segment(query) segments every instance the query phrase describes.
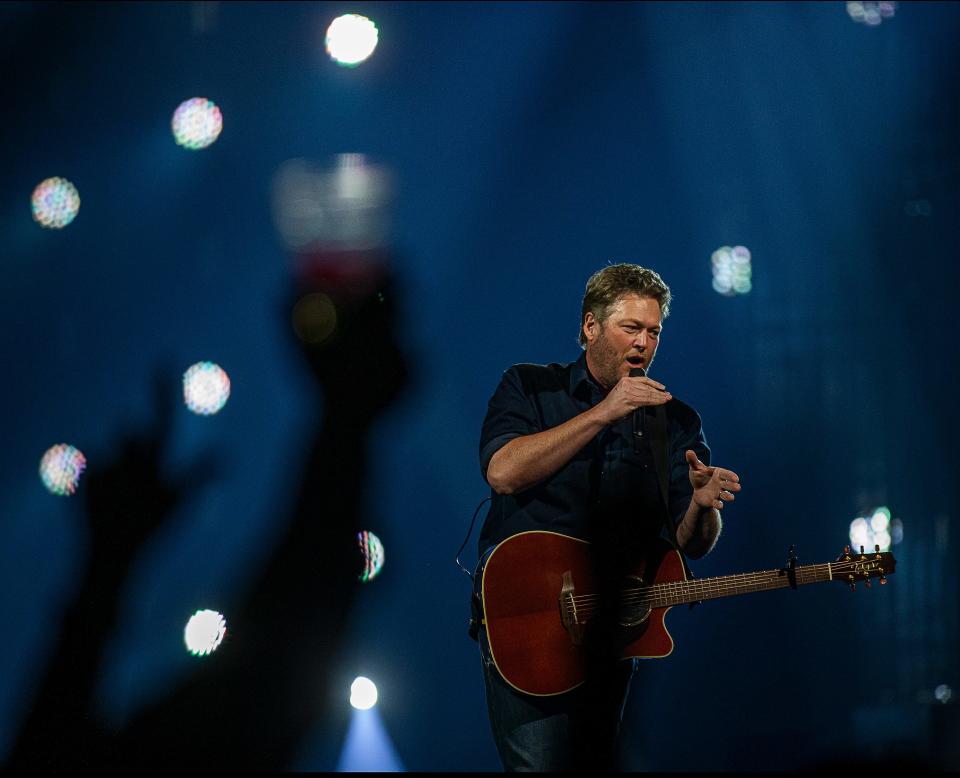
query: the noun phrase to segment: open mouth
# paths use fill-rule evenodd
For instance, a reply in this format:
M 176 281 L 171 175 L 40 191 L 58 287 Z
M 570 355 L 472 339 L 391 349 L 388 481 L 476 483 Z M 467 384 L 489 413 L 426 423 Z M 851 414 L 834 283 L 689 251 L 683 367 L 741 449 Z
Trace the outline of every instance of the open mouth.
M 631 356 L 626 358 L 626 360 L 631 366 L 635 367 L 639 367 L 643 366 L 644 362 L 643 357 L 637 356 Z

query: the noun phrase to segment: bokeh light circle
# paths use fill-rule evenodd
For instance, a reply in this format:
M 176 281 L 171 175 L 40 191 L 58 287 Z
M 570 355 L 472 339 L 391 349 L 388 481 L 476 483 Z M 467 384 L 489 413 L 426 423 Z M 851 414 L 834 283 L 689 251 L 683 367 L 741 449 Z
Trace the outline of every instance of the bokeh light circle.
M 48 449 L 44 454 L 40 462 L 39 473 L 42 481 L 47 490 L 54 494 L 64 496 L 73 494 L 77 489 L 81 475 L 86 467 L 86 459 L 82 453 L 73 446 L 66 444 L 57 444 Z
M 897 518 L 892 520 L 890 533 L 891 535 L 892 544 L 896 545 L 903 541 L 903 523 L 901 519 Z
M 199 610 L 189 619 L 184 631 L 184 642 L 189 652 L 195 656 L 202 656 L 212 653 L 221 643 L 226 633 L 226 621 L 222 614 L 212 610 Z
M 379 33 L 375 24 L 367 17 L 355 14 L 345 14 L 333 20 L 327 29 L 325 42 L 327 54 L 338 64 L 347 67 L 355 67 L 371 56 L 378 43 Z
M 359 578 L 362 583 L 372 580 L 381 572 L 384 562 L 384 547 L 379 538 L 373 532 L 363 531 L 358 533 L 358 543 L 362 556 L 362 569 Z
M 374 683 L 366 677 L 360 676 L 355 679 L 351 685 L 350 705 L 359 710 L 366 710 L 371 708 L 376 704 L 378 697 L 377 689 Z
M 722 246 L 711 254 L 711 265 L 713 277 L 712 285 L 715 291 L 726 296 L 742 295 L 751 292 L 752 286 L 751 253 L 745 246 Z
M 302 341 L 312 344 L 319 344 L 328 339 L 336 329 L 337 321 L 337 308 L 329 296 L 322 293 L 316 292 L 307 294 L 300 298 L 294 306 L 292 314 L 293 326 L 297 335 Z
M 880 506 L 866 515 L 854 519 L 851 523 L 849 529 L 849 536 L 852 553 L 860 553 L 861 545 L 866 553 L 875 552 L 875 546 L 879 545 L 881 552 L 888 551 L 892 545 L 902 541 L 902 521 L 898 519 L 891 519 L 892 514 L 889 508 L 885 506 Z
M 898 3 L 892 0 L 852 0 L 846 3 L 847 12 L 851 19 L 858 23 L 866 24 L 868 26 L 879 26 L 884 19 L 889 19 L 895 15 Z
M 171 124 L 174 137 L 178 145 L 193 150 L 206 148 L 216 141 L 222 131 L 223 121 L 220 109 L 210 99 L 198 97 L 187 100 L 180 104 L 174 113 Z
M 186 370 L 183 376 L 183 388 L 185 404 L 191 411 L 199 415 L 213 415 L 220 411 L 229 399 L 231 387 L 230 379 L 224 370 L 213 362 L 205 361 L 196 363 Z
M 77 215 L 80 205 L 79 193 L 73 183 L 63 177 L 52 177 L 44 180 L 34 189 L 31 199 L 32 212 L 34 220 L 44 227 L 50 229 L 62 229 L 71 223 Z

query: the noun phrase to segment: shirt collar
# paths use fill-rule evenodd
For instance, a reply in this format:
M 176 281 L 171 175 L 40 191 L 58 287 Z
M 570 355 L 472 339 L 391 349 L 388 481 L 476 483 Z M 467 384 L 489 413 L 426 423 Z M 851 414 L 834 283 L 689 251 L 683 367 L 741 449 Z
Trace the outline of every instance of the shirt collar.
M 601 396 L 606 393 L 591 376 L 587 367 L 586 357 L 586 353 L 584 350 L 580 356 L 572 365 L 570 373 L 570 384 L 569 391 L 572 396 L 582 396 L 588 399 L 592 398 L 597 395 Z

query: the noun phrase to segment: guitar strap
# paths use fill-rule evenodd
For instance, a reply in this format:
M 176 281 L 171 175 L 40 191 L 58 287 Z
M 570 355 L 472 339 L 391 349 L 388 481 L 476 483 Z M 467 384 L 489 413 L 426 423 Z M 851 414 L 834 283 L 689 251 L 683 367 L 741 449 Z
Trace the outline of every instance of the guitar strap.
M 687 579 L 691 581 L 694 577 L 685 556 L 680 549 L 677 541 L 676 526 L 670 514 L 669 499 L 670 472 L 669 463 L 669 445 L 666 405 L 646 406 L 646 426 L 649 432 L 649 438 L 660 490 L 661 498 L 664 506 L 663 519 L 666 528 L 669 541 L 679 553 Z

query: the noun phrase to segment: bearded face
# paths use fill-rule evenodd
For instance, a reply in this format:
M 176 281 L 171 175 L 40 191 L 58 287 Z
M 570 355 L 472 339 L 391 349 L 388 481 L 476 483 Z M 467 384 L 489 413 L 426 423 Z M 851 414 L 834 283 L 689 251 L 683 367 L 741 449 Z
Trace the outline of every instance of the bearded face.
M 584 332 L 587 342 L 586 354 L 589 371 L 605 389 L 609 390 L 622 378 L 628 375 L 631 368 L 640 367 L 649 370 L 655 356 L 662 327 L 662 317 L 659 303 L 652 298 L 629 294 L 619 299 L 614 305 L 605 321 L 601 323 L 589 312 L 585 315 Z

